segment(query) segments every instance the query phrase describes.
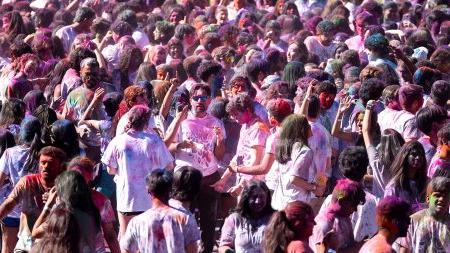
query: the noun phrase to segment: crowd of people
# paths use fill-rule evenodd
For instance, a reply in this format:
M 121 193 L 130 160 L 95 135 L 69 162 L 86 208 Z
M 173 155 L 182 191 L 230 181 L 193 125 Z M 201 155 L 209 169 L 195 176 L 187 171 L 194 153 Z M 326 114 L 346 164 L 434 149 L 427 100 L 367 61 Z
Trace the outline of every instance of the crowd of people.
M 36 0 L 32 1 L 0 0 L 0 194 L 1 252 L 96 253 L 197 253 L 284 253 L 372 252 L 450 253 L 450 6 L 447 0 L 158 0 Z

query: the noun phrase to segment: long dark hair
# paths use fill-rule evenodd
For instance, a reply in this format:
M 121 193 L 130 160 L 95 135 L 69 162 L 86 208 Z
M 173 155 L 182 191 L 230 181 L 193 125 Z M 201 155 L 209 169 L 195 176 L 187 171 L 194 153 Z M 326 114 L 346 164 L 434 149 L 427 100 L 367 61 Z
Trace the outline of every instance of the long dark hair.
M 248 221 L 251 229 L 250 231 L 254 231 L 257 227 L 252 223 L 257 219 L 253 216 L 254 212 L 249 208 L 249 200 L 251 193 L 257 189 L 261 189 L 265 192 L 267 197 L 266 200 L 266 205 L 263 210 L 259 213 L 259 217 L 263 217 L 269 215 L 271 215 L 274 211 L 271 206 L 271 196 L 270 191 L 267 186 L 263 181 L 251 181 L 249 185 L 245 187 L 241 195 L 241 197 L 234 211 L 234 212 L 238 213 L 241 217 Z
M 418 193 L 422 193 L 425 188 L 427 182 L 426 167 L 427 163 L 426 161 L 425 152 L 423 146 L 419 142 L 415 141 L 411 141 L 403 145 L 395 158 L 393 162 L 390 170 L 393 174 L 392 180 L 396 186 L 406 191 L 412 195 L 412 191 L 409 182 L 411 180 L 415 181 L 418 191 Z M 418 170 L 413 178 L 409 178 L 408 174 L 409 168 L 408 161 L 408 157 L 412 151 L 417 151 L 421 157 L 421 161 L 422 165 Z
M 38 165 L 38 155 L 40 150 L 43 146 L 41 139 L 41 125 L 39 121 L 36 117 L 32 116 L 27 116 L 22 122 L 21 126 L 20 137 L 21 143 L 27 145 L 29 148 L 29 153 L 23 166 L 23 170 L 26 172 L 33 172 L 37 169 Z
M 8 147 L 9 148 L 16 146 L 14 145 L 16 145 L 14 137 L 14 135 L 5 129 L 0 128 L 0 158 Z
M 285 253 L 288 246 L 290 242 L 294 240 L 299 239 L 295 228 L 294 227 L 294 222 L 301 221 L 304 225 L 308 216 L 314 216 L 312 208 L 306 203 L 300 201 L 296 201 L 288 204 L 285 210 L 278 211 L 274 213 L 270 221 L 265 230 L 264 251 L 262 252 L 273 253 Z
M 401 148 L 404 144 L 405 142 L 401 134 L 396 131 L 392 129 L 385 129 L 382 134 L 380 140 L 380 144 L 378 148 L 379 155 L 381 164 L 386 168 L 389 168 Z
M 22 17 L 18 11 L 12 11 L 12 12 L 5 14 L 5 16 L 9 16 L 10 22 L 10 26 L 7 32 L 10 41 L 12 41 L 20 34 L 27 34 L 27 30 Z
M 75 126 L 72 121 L 68 120 L 57 120 L 52 124 L 51 129 L 50 135 L 51 139 L 51 145 L 60 148 L 65 151 L 69 159 L 76 156 L 80 153 L 78 133 L 77 134 Z
M 82 175 L 78 171 L 71 170 L 65 171 L 58 176 L 55 181 L 55 186 L 57 194 L 63 205 L 71 211 L 77 210 L 82 211 L 90 215 L 94 220 L 96 225 L 97 231 L 100 231 L 101 218 L 100 217 L 99 211 L 96 207 L 92 199 L 91 190 L 89 186 Z
M 295 143 L 299 143 L 302 145 L 308 145 L 308 134 L 310 130 L 310 126 L 306 118 L 306 117 L 294 114 L 284 119 L 282 125 L 282 129 L 280 135 L 280 139 L 276 147 L 276 159 L 279 163 L 284 164 L 291 160 L 292 147 Z
M 0 127 L 7 128 L 10 124 L 15 124 L 19 125 L 23 119 L 25 115 L 25 103 L 20 100 L 15 98 L 11 98 L 7 100 L 6 100 L 2 106 L 1 108 L 0 115 Z
M 120 55 L 118 67 L 119 67 L 118 72 L 119 70 L 120 80 L 120 87 L 122 91 L 126 89 L 129 85 L 131 85 L 134 80 L 130 80 L 129 77 L 129 71 L 133 70 L 137 71 L 144 59 L 143 55 L 139 48 L 135 47 L 125 47 Z
M 43 238 L 37 242 L 35 246 L 31 249 L 30 253 L 38 253 L 42 252 L 55 253 L 79 253 L 80 233 L 80 229 L 76 218 L 72 212 L 66 208 L 58 206 L 51 212 L 48 218 L 47 223 L 48 224 Z

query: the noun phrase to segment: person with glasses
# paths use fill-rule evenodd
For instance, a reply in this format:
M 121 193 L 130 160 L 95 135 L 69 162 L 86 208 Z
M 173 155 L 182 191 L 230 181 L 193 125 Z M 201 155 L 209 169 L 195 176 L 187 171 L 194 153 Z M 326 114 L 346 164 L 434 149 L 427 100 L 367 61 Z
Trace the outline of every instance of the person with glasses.
M 206 85 L 198 84 L 193 86 L 190 93 L 190 104 L 191 108 L 186 119 L 180 123 L 178 129 L 172 130 L 177 133 L 174 142 L 169 145 L 169 150 L 174 154 L 176 167 L 175 171 L 184 166 L 191 166 L 201 171 L 203 177 L 198 198 L 198 202 L 193 204 L 199 209 L 200 223 L 200 228 L 202 232 L 202 238 L 203 252 L 212 252 L 215 241 L 215 225 L 217 213 L 217 206 L 219 194 L 210 186 L 220 179 L 220 175 L 218 171 L 218 162 L 223 156 L 225 152 L 224 138 L 226 137 L 223 122 L 208 113 L 207 110 L 211 100 L 210 95 L 212 90 Z M 176 123 L 171 125 L 169 129 L 177 127 Z

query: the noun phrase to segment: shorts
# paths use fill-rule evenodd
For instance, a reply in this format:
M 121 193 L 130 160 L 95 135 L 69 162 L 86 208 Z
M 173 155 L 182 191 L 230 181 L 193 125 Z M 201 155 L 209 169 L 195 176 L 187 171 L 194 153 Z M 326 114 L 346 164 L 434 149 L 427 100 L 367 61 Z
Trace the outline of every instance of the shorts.
M 20 223 L 20 218 L 6 217 L 2 220 L 1 221 L 2 225 L 7 226 L 5 227 L 10 227 L 15 228 L 19 227 Z

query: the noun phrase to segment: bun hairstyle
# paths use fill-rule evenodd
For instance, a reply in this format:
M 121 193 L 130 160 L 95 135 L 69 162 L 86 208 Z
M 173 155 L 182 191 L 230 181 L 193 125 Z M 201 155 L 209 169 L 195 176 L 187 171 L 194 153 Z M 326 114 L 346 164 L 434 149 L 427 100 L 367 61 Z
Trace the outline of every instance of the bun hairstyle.
M 126 131 L 133 129 L 133 130 L 142 131 L 147 124 L 151 115 L 151 111 L 148 106 L 142 105 L 137 105 L 133 107 L 129 110 L 128 117 L 128 123 L 126 127 Z

